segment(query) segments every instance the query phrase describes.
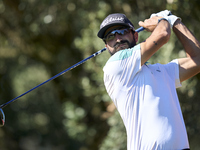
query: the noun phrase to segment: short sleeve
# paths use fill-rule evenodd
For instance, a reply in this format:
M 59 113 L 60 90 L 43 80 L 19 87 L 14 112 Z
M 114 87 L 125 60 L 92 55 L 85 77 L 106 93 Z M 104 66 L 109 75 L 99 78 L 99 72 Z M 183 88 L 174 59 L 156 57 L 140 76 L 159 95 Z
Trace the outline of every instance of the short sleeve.
M 177 89 L 178 88 L 182 86 L 180 82 L 179 73 L 179 64 L 177 59 L 173 60 L 167 64 L 165 66 L 165 70 L 166 68 L 167 72 L 172 79 L 173 80 L 175 81 L 175 85 Z

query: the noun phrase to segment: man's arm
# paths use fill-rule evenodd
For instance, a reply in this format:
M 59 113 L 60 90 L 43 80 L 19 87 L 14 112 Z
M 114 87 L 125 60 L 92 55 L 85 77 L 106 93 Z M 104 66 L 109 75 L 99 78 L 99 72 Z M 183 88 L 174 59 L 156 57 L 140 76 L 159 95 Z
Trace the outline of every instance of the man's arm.
M 199 41 L 198 41 L 184 24 L 179 20 L 177 20 L 174 25 L 173 28 L 173 30 L 179 40 L 183 46 L 185 50 L 186 54 L 187 57 L 178 59 L 179 63 L 179 74 L 180 80 L 181 82 L 188 79 L 192 77 L 200 72 L 200 45 Z
M 168 21 L 164 20 L 161 20 L 158 24 L 158 19 L 163 18 L 161 17 L 153 17 L 149 19 L 148 19 L 143 22 L 139 22 L 139 25 L 145 28 L 147 31 L 152 32 L 152 33 L 149 38 L 148 38 L 143 42 L 141 44 L 141 65 L 142 65 L 150 59 L 152 55 L 158 51 L 160 47 L 161 47 L 166 43 L 167 43 L 170 37 L 171 33 L 170 25 L 169 25 Z

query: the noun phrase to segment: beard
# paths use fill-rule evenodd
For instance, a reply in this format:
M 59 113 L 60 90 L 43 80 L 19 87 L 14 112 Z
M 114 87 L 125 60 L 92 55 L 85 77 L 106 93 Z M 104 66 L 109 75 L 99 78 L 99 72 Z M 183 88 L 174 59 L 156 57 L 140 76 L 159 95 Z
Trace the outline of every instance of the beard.
M 112 52 L 111 53 L 111 49 L 110 51 L 108 47 L 108 50 L 111 55 L 111 56 L 115 54 L 117 52 L 121 50 L 124 50 L 125 49 L 134 47 L 136 44 L 136 42 L 134 38 L 133 40 L 130 44 L 130 42 L 126 40 L 121 40 L 123 41 L 117 42 L 114 46 L 114 48 Z

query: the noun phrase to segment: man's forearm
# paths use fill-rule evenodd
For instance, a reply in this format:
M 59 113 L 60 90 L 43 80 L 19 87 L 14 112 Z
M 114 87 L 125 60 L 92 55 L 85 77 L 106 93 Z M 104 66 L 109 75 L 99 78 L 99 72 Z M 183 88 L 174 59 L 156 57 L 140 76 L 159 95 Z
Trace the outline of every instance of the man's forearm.
M 147 29 L 147 31 L 153 32 L 152 33 L 145 41 L 140 44 L 141 48 L 141 65 L 142 65 L 151 58 L 151 56 L 157 52 L 160 48 L 161 47 L 166 43 L 167 43 L 170 37 L 171 33 L 170 25 L 169 25 L 168 21 L 164 20 L 161 20 L 158 24 L 158 17 L 153 17 L 149 19 L 147 19 L 143 22 L 140 22 L 140 25 Z
M 189 30 L 180 20 L 177 20 L 174 25 L 173 28 L 173 30 L 176 35 L 183 46 L 186 52 L 187 57 L 195 57 L 199 55 L 200 57 L 200 44 L 199 42 Z

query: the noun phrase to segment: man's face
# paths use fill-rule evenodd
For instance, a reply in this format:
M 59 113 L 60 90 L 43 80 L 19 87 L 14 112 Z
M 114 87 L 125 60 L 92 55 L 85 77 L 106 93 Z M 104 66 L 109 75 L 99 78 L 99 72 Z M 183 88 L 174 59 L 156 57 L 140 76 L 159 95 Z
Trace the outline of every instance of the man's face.
M 108 50 L 111 55 L 115 54 L 116 52 L 125 49 L 130 48 L 136 45 L 137 39 L 138 41 L 138 36 L 137 32 L 135 32 L 131 29 L 126 28 L 122 26 L 114 26 L 110 28 L 105 32 L 105 38 L 106 46 Z

